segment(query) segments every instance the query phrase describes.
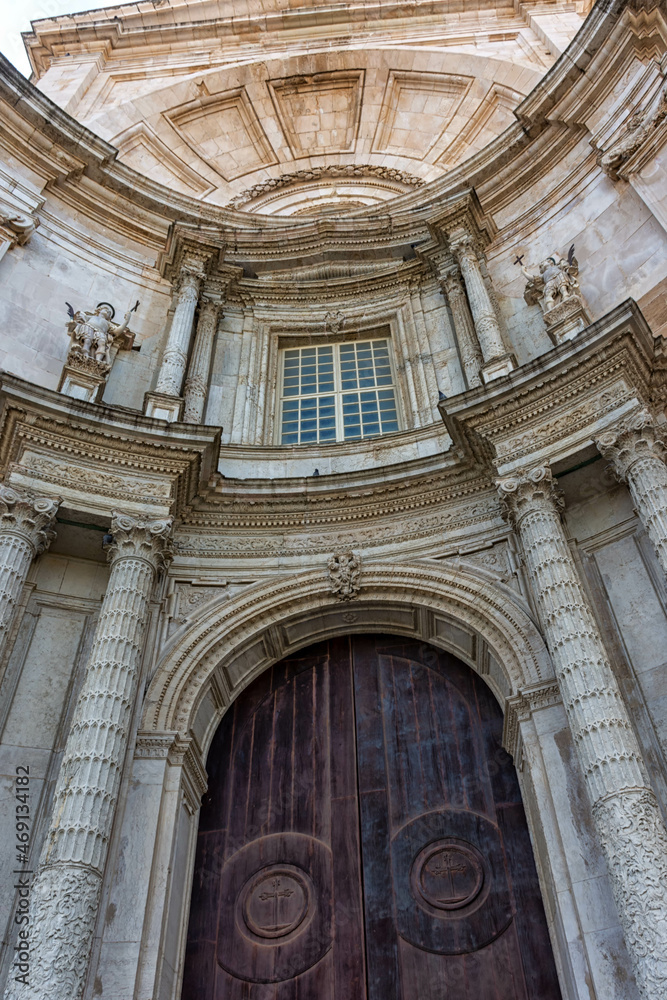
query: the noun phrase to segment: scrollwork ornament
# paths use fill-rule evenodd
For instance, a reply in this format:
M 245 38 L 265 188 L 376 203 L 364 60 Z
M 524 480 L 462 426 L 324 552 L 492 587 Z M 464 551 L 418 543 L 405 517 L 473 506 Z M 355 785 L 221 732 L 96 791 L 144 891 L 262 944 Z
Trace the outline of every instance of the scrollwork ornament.
M 173 557 L 173 543 L 171 535 L 173 524 L 172 518 L 149 521 L 138 520 L 131 516 L 118 512 L 113 512 L 111 523 L 111 540 L 105 544 L 108 559 L 112 564 L 123 558 L 142 558 L 150 562 L 156 571 L 167 568 Z
M 495 482 L 504 507 L 505 515 L 516 529 L 523 515 L 538 505 L 549 511 L 560 512 L 564 506 L 564 501 L 561 493 L 553 479 L 550 467 L 545 465 L 536 467 L 519 473 L 514 476 L 500 479 Z
M 634 958 L 640 995 L 648 1000 L 656 1000 L 667 995 L 667 911 L 665 904 L 667 881 L 667 835 L 660 819 L 659 808 L 653 792 L 648 790 L 627 791 L 621 796 L 612 796 L 594 805 L 593 811 L 597 826 L 604 840 L 603 845 L 611 876 L 612 887 L 629 949 Z
M 0 532 L 12 532 L 25 538 L 32 547 L 34 555 L 38 555 L 45 551 L 56 536 L 53 525 L 62 498 L 40 497 L 26 491 L 21 491 L 2 485 L 0 489 Z
M 101 888 L 101 876 L 83 867 L 61 865 L 43 869 L 36 878 L 31 889 L 30 914 L 30 928 L 48 928 L 48 933 L 30 934 L 30 963 L 29 984 L 10 977 L 4 1000 L 44 1000 L 48 997 L 55 1000 L 78 999 L 83 991 L 93 938 Z

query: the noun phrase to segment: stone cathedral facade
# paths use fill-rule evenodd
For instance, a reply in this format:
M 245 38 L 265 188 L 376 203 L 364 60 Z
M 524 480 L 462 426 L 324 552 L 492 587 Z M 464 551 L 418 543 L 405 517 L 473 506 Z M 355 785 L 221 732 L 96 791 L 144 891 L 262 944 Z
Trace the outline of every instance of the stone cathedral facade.
M 37 21 L 26 37 L 32 80 L 0 62 L 0 909 L 3 929 L 0 986 L 9 1000 L 666 1000 L 667 990 L 667 5 L 656 0 L 140 0 L 126 5 Z

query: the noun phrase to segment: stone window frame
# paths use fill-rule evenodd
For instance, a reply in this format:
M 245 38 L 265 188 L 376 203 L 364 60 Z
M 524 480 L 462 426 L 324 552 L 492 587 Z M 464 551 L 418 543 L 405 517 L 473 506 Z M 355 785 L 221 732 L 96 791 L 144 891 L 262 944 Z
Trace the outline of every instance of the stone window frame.
M 405 429 L 399 399 L 397 369 L 394 346 L 389 328 L 384 331 L 380 330 L 374 331 L 356 331 L 349 335 L 334 334 L 301 338 L 289 337 L 279 338 L 278 347 L 279 354 L 277 371 L 274 434 L 274 444 L 282 446 L 299 447 L 358 443 L 387 436 L 383 433 L 346 439 L 340 436 L 343 430 L 343 416 L 341 408 L 345 393 L 340 383 L 341 373 L 340 346 L 348 342 L 367 343 L 381 341 L 387 343 L 392 384 L 375 388 L 393 390 L 396 413 L 397 429 L 386 433 L 399 433 Z M 282 405 L 284 401 L 283 383 L 286 351 L 311 347 L 333 347 L 333 359 L 336 376 L 336 384 L 330 395 L 335 397 L 336 416 L 336 438 L 331 441 L 319 441 L 294 444 L 282 444 Z

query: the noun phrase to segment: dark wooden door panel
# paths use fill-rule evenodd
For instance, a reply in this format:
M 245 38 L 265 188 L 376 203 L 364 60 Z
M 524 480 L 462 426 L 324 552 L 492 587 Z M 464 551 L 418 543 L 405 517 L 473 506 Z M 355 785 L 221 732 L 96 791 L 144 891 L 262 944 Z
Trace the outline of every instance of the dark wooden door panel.
M 202 808 L 182 1000 L 330 1000 L 344 996 L 365 998 L 365 977 L 352 675 L 349 640 L 333 641 L 275 666 L 239 698 L 223 721 L 209 753 L 210 791 Z
M 516 774 L 500 742 L 503 716 L 483 681 L 458 660 L 423 644 L 385 636 L 331 640 L 277 665 L 247 689 L 224 719 L 209 754 L 210 792 L 202 808 L 182 1000 L 561 1000 Z
M 419 1000 L 454 997 L 458 1000 L 556 1000 L 560 997 L 515 770 L 501 746 L 502 714 L 487 687 L 469 668 L 450 656 L 419 643 L 366 637 L 353 640 L 366 926 L 369 1000 Z

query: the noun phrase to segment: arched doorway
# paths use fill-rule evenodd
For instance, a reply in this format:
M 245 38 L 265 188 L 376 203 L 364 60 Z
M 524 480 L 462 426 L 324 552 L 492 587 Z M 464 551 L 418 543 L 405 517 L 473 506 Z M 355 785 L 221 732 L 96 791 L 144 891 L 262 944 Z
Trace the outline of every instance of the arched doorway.
M 516 773 L 501 745 L 502 714 L 485 682 L 459 660 L 424 643 L 391 636 L 357 636 L 328 640 L 277 663 L 246 689 L 223 719 L 208 756 L 209 790 L 201 811 L 182 1000 L 439 1000 L 448 995 L 463 1000 L 560 1000 L 557 980 Z

